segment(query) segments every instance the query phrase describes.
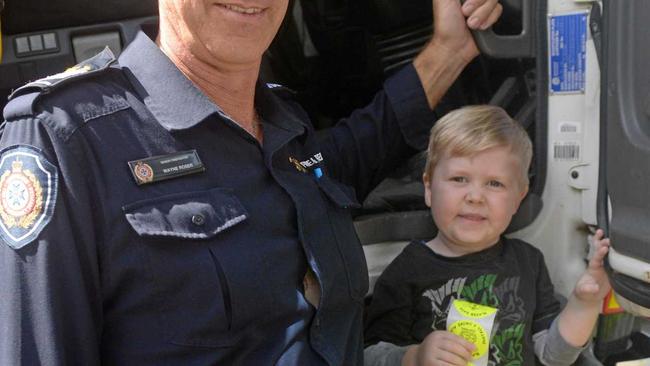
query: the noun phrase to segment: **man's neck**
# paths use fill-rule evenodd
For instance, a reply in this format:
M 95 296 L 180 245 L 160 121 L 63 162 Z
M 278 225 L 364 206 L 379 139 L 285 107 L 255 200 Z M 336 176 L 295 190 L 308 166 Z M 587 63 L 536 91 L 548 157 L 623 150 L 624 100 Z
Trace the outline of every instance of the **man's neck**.
M 259 62 L 248 65 L 235 65 L 219 64 L 219 60 L 214 60 L 214 63 L 208 63 L 197 57 L 186 47 L 182 47 L 181 43 L 166 39 L 162 40 L 159 36 L 156 42 L 161 49 L 186 77 L 190 80 L 227 114 L 247 129 L 255 120 L 255 108 L 254 104 L 255 94 L 255 87 L 259 74 Z

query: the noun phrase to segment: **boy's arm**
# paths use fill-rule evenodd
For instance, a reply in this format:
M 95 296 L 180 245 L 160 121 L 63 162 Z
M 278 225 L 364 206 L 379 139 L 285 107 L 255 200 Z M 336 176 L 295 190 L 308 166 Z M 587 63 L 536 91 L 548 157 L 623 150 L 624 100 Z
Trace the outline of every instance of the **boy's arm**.
M 567 343 L 560 334 L 558 328 L 558 318 L 555 318 L 549 329 L 544 330 L 534 334 L 533 339 L 535 353 L 542 364 L 548 366 L 561 366 L 570 365 L 574 363 L 582 351 L 586 347 L 575 347 Z
M 391 284 L 391 271 L 385 271 L 376 284 L 373 295 L 373 299 L 368 310 L 367 320 L 364 333 L 366 345 L 364 352 L 364 366 L 400 366 L 404 355 L 409 346 L 403 346 L 403 344 L 416 343 L 409 334 L 411 323 L 411 313 L 412 307 L 411 296 L 406 285 Z M 401 346 L 394 343 L 402 344 Z
M 564 340 L 571 345 L 578 347 L 583 346 L 589 339 L 595 326 L 603 298 L 611 289 L 608 278 L 604 270 L 603 265 L 604 258 L 608 251 L 609 245 L 609 239 L 603 239 L 604 233 L 599 228 L 594 237 L 595 252 L 589 263 L 589 265 L 586 271 L 578 281 L 574 291 L 570 297 L 566 306 L 560 314 L 558 318 L 558 324 L 559 332 Z
M 387 342 L 399 345 L 404 345 L 416 343 L 410 333 L 410 329 L 412 324 L 412 295 L 407 284 L 397 282 L 393 283 L 394 278 L 388 278 L 390 273 L 384 272 L 375 285 L 372 301 L 368 309 L 364 333 L 366 347 L 381 342 Z
M 364 352 L 364 366 L 378 366 L 401 365 L 401 360 L 409 344 L 418 343 L 411 335 L 413 300 L 412 288 L 407 281 L 414 276 L 413 270 L 421 267 L 414 262 L 414 256 L 411 251 L 413 243 L 410 243 L 390 264 L 380 276 L 374 287 L 372 302 L 367 309 L 364 334 L 366 348 Z
M 609 244 L 609 239 L 603 239 L 603 230 L 598 230 L 594 238 L 596 250 L 587 270 L 577 283 L 576 288 L 562 311 L 554 320 L 548 329 L 535 331 L 533 338 L 535 346 L 535 353 L 543 365 L 567 365 L 572 364 L 587 344 L 598 316 L 599 311 L 603 297 L 609 290 L 609 283 L 602 266 L 603 259 L 607 252 Z
M 573 363 L 580 353 L 582 349 L 573 347 L 566 343 L 560 335 L 557 325 L 558 315 L 561 309 L 560 303 L 555 296 L 555 291 L 542 253 L 537 251 L 534 257 L 537 263 L 530 263 L 531 268 L 535 268 L 536 277 L 535 282 L 536 295 L 533 319 L 532 330 L 535 355 L 543 365 L 550 366 L 569 365 Z
M 398 366 L 402 365 L 402 360 L 406 352 L 411 346 L 400 346 L 386 342 L 380 342 L 367 347 L 364 351 L 364 366 Z

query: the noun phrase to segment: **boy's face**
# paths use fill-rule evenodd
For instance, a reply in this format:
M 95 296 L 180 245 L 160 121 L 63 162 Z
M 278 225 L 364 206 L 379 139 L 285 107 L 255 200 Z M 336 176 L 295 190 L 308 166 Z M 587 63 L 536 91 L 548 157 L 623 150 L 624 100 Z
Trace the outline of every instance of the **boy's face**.
M 509 224 L 521 201 L 527 192 L 527 187 L 521 181 L 520 160 L 510 152 L 510 147 L 494 147 L 466 157 L 443 156 L 433 170 L 432 177 L 424 176 L 425 200 L 432 213 L 435 222 L 439 230 L 437 239 L 444 245 L 453 247 L 467 253 L 479 251 L 496 243 Z

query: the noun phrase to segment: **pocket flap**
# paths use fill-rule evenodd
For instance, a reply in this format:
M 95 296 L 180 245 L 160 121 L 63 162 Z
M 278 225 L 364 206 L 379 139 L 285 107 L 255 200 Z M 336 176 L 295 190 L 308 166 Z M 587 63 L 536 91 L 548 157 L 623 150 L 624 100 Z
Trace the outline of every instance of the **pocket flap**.
M 123 207 L 126 218 L 135 231 L 141 236 L 166 237 L 173 237 L 199 239 L 209 238 L 245 220 L 249 216 L 243 206 L 230 189 L 217 188 L 208 191 L 190 192 L 168 195 L 136 202 Z
M 358 202 L 353 188 L 334 181 L 325 175 L 324 174 L 321 178 L 317 179 L 317 184 L 325 194 L 337 207 L 346 209 L 351 208 L 360 208 L 361 206 Z

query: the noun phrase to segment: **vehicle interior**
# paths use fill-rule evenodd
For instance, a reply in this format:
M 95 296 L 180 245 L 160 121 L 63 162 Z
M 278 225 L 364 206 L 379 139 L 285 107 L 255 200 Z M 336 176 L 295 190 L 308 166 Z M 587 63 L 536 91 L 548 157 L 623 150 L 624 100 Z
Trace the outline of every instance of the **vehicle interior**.
M 317 129 L 327 129 L 356 108 L 369 102 L 384 80 L 414 58 L 430 37 L 432 30 L 432 0 L 414 0 L 399 2 L 384 0 L 292 0 L 280 31 L 267 53 L 262 69 L 263 81 L 281 84 L 293 90 L 297 99 L 307 111 Z M 526 128 L 534 144 L 534 157 L 530 173 L 530 191 L 507 231 L 514 232 L 531 224 L 542 209 L 546 170 L 546 153 L 547 88 L 537 86 L 548 84 L 544 21 L 535 21 L 546 17 L 545 1 L 501 0 L 505 13 L 490 33 L 491 37 L 477 35 L 483 53 L 468 66 L 434 111 L 439 116 L 462 105 L 487 103 L 502 106 Z M 117 56 L 142 28 L 157 26 L 157 0 L 111 0 L 110 4 L 79 0 L 54 1 L 24 0 L 5 2 L 1 15 L 0 110 L 4 107 L 11 92 L 25 83 L 60 72 L 95 54 L 108 45 Z M 420 153 L 380 184 L 354 213 L 357 232 L 366 253 L 372 286 L 381 272 L 411 239 L 431 239 L 436 233 L 428 208 L 424 204 L 421 177 L 425 158 Z M 598 358 L 605 364 L 612 364 L 618 353 L 604 344 Z

